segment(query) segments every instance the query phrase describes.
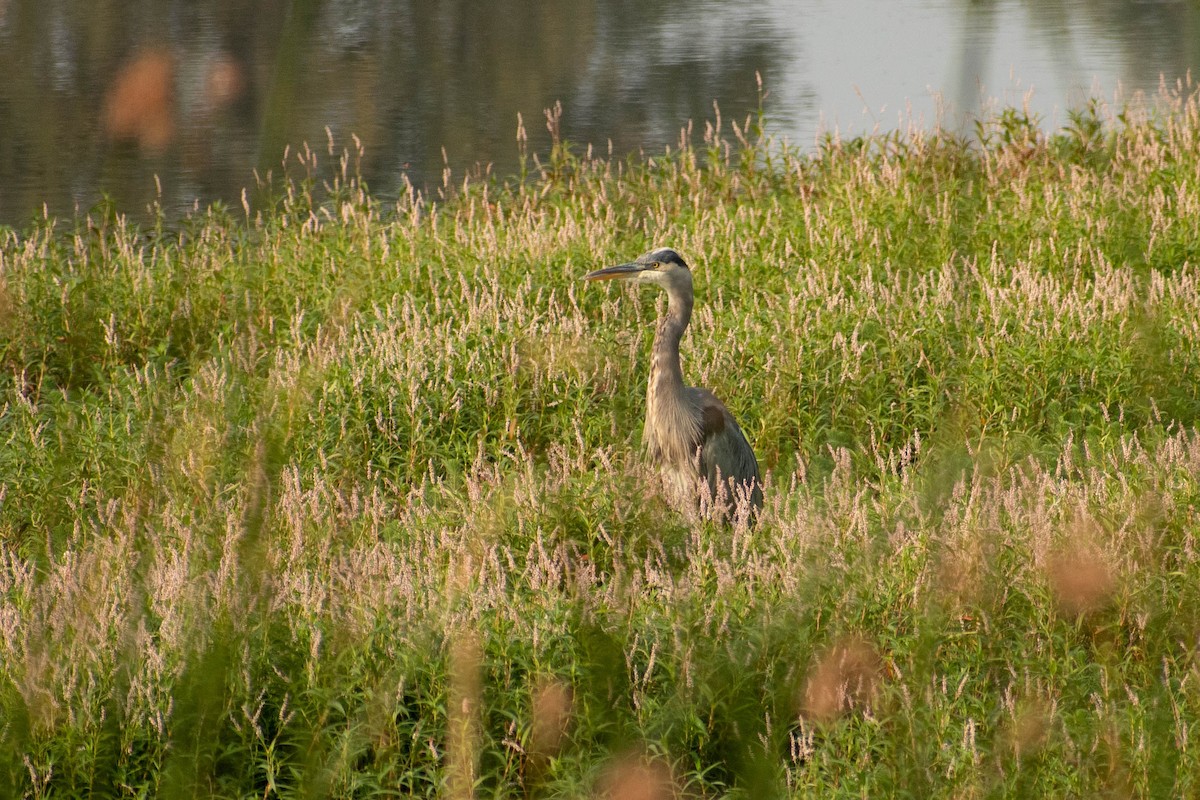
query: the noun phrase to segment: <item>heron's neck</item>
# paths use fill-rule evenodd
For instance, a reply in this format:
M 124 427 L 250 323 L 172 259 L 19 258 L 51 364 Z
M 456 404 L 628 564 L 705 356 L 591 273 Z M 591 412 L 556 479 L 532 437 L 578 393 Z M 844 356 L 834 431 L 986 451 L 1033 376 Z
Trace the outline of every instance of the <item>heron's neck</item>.
M 668 288 L 668 304 L 667 313 L 659 322 L 652 352 L 649 391 L 651 397 L 682 392 L 683 384 L 679 349 L 682 336 L 690 321 L 693 305 L 691 293 L 673 286 Z

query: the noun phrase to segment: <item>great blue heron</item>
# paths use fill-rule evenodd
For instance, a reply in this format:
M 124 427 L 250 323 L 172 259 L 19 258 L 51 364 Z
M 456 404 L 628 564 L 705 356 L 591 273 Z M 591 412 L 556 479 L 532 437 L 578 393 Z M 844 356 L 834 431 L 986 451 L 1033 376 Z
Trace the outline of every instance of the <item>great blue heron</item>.
M 652 351 L 643 439 L 651 461 L 660 466 L 672 500 L 695 506 L 700 501 L 702 492 L 707 492 L 707 499 L 723 506 L 726 513 L 733 510 L 739 496 L 748 498 L 756 510 L 762 506 L 762 492 L 758 464 L 750 444 L 724 404 L 708 389 L 685 386 L 682 375 L 679 346 L 693 309 L 693 282 L 690 269 L 676 251 L 664 248 L 648 252 L 632 262 L 589 272 L 584 279 L 593 281 L 613 279 L 660 286 L 668 293 L 667 313 L 659 321 Z

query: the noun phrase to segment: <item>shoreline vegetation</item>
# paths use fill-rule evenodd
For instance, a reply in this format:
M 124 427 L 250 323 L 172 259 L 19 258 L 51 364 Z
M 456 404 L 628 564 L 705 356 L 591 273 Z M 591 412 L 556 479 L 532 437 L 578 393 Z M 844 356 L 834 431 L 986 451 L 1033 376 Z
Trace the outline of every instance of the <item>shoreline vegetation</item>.
M 441 194 L 379 201 L 355 178 L 354 154 L 302 152 L 244 208 L 207 207 L 179 224 L 135 227 L 109 211 L 0 234 L 0 793 L 14 797 L 870 797 L 1192 796 L 1200 792 L 1200 431 L 1200 105 L 1189 89 L 1113 113 L 1091 105 L 1052 135 L 1014 108 L 983 122 L 972 140 L 920 130 L 836 141 L 804 155 L 763 137 L 761 119 L 739 127 L 714 121 L 669 154 L 611 161 L 560 141 L 518 181 L 448 178 Z M 686 379 L 726 398 L 766 471 L 766 502 L 757 527 L 688 521 L 666 507 L 639 453 L 649 341 L 661 298 L 594 290 L 581 275 L 659 245 L 675 247 L 696 269 L 697 309 L 682 349 Z

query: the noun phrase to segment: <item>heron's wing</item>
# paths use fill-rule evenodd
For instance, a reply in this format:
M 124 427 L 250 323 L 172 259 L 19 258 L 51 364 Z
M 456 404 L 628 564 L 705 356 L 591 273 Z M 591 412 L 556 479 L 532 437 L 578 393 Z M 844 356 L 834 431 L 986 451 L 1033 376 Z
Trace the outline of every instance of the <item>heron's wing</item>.
M 718 481 L 732 478 L 739 487 L 748 485 L 756 505 L 761 504 L 760 474 L 756 458 L 751 447 L 736 421 L 720 400 L 707 390 L 693 389 L 694 397 L 698 404 L 701 421 L 699 456 L 700 471 L 711 487 L 715 487 Z

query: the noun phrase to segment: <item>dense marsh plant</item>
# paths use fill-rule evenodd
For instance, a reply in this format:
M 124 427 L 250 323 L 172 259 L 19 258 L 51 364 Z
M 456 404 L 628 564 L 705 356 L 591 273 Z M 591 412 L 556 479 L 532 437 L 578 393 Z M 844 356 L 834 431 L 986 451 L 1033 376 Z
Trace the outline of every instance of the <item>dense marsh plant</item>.
M 322 155 L 305 149 L 255 207 L 206 209 L 183 223 L 140 230 L 108 209 L 74 223 L 44 222 L 0 242 L 0 785 L 11 796 L 578 796 L 596 792 L 752 796 L 1177 795 L 1195 794 L 1200 501 L 1200 292 L 1195 231 L 1200 223 L 1200 111 L 1190 95 L 1147 109 L 1086 108 L 1054 135 L 1014 110 L 985 124 L 978 142 L 922 131 L 830 143 L 812 155 L 772 144 L 752 119 L 730 130 L 718 119 L 665 155 L 615 162 L 562 142 L 520 182 L 479 176 L 385 202 L 365 191 L 347 155 L 320 186 Z M 759 456 L 768 490 L 759 524 L 724 527 L 680 517 L 662 500 L 639 456 L 646 347 L 657 298 L 581 292 L 577 276 L 663 241 L 677 244 L 697 272 L 699 336 L 683 340 L 697 382 L 730 399 Z

